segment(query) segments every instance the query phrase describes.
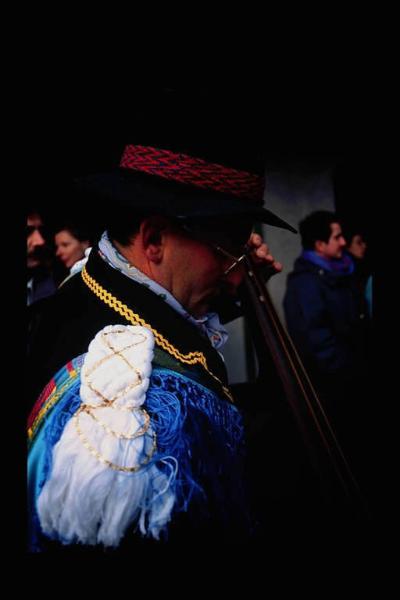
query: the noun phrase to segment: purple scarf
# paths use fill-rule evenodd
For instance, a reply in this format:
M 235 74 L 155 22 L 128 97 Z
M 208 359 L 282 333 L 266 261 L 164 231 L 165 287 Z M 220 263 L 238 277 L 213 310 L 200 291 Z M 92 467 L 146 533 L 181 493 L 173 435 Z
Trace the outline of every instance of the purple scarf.
M 330 272 L 339 273 L 343 275 L 348 275 L 354 273 L 354 263 L 352 259 L 348 254 L 344 253 L 341 259 L 326 259 L 320 256 L 314 251 L 304 250 L 301 255 L 302 258 Z

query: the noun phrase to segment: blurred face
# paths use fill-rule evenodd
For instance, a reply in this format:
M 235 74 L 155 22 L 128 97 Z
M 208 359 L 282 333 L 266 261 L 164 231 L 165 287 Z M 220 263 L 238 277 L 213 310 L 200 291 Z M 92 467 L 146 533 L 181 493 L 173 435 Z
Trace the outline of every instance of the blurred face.
M 343 236 L 340 224 L 338 223 L 331 223 L 330 227 L 331 229 L 331 235 L 328 240 L 328 242 L 322 241 L 320 240 L 316 242 L 316 250 L 319 255 L 329 260 L 334 259 L 340 259 L 343 254 L 343 250 L 346 245 L 346 242 Z
M 190 231 L 188 235 L 177 232 L 172 234 L 171 243 L 167 248 L 165 257 L 171 269 L 171 282 L 170 291 L 189 312 L 196 317 L 200 317 L 207 313 L 211 304 L 223 291 L 233 295 L 236 291 L 243 278 L 244 273 L 241 263 L 230 269 L 228 275 L 226 272 L 243 252 L 243 248 L 251 233 L 251 225 L 244 224 L 221 231 L 213 229 Z
M 43 222 L 38 214 L 28 215 L 27 222 L 27 264 L 28 268 L 34 268 L 40 265 L 43 259 L 42 251 L 45 245 L 45 239 L 43 236 Z
M 89 247 L 89 242 L 86 241 L 82 242 L 76 238 L 67 230 L 62 230 L 55 235 L 56 255 L 64 264 L 66 268 L 71 268 L 76 262 L 84 257 L 85 249 Z
M 357 234 L 353 236 L 351 241 L 347 248 L 350 253 L 357 258 L 363 259 L 367 248 L 367 245 L 363 238 L 361 234 Z

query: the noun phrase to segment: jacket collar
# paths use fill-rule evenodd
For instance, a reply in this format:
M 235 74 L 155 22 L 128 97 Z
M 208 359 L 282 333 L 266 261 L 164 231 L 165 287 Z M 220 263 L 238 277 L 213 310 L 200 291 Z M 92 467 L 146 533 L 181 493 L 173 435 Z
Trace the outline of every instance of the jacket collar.
M 86 267 L 88 274 L 92 277 L 104 288 L 148 323 L 182 353 L 186 354 L 190 352 L 202 352 L 205 356 L 210 369 L 226 386 L 227 381 L 226 368 L 219 354 L 212 346 L 209 340 L 201 334 L 199 330 L 184 319 L 178 313 L 155 294 L 144 286 L 127 277 L 106 263 L 98 254 L 98 249 L 94 248 L 89 257 Z

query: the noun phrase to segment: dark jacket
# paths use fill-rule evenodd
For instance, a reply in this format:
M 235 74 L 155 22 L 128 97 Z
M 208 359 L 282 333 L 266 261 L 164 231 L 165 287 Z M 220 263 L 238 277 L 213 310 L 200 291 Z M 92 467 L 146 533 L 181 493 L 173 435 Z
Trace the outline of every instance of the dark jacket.
M 28 287 L 28 306 L 29 306 L 40 300 L 53 294 L 54 294 L 57 289 L 57 285 L 54 279 L 53 275 L 44 270 L 40 269 L 35 271 L 31 281 L 31 288 Z
M 284 307 L 288 330 L 306 366 L 314 374 L 351 379 L 361 374 L 365 366 L 368 320 L 368 316 L 365 301 L 359 291 L 353 275 L 330 272 L 300 257 L 296 260 L 293 272 L 289 274 L 284 302 Z

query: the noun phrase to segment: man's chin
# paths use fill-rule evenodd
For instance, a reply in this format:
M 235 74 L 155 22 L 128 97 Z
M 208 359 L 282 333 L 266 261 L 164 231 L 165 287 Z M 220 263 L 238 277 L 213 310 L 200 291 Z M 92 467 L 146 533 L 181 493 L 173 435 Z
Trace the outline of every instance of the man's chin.
M 238 294 L 236 289 L 230 286 L 226 286 L 213 295 L 209 302 L 209 311 L 218 313 L 226 308 L 226 306 L 234 305 L 238 298 Z
M 202 298 L 197 302 L 195 306 L 193 306 L 191 313 L 195 318 L 201 318 L 205 316 L 211 310 L 211 306 L 215 303 L 215 299 L 219 297 L 219 292 L 213 291 Z
M 210 312 L 218 312 L 219 308 L 227 303 L 230 304 L 237 298 L 237 289 L 232 285 L 225 283 L 224 284 L 208 293 L 197 302 L 196 306 L 192 308 L 191 314 L 197 318 L 201 318 Z
M 27 261 L 27 265 L 28 269 L 34 269 L 40 266 L 41 265 L 41 261 L 39 259 L 33 258 L 28 258 Z

